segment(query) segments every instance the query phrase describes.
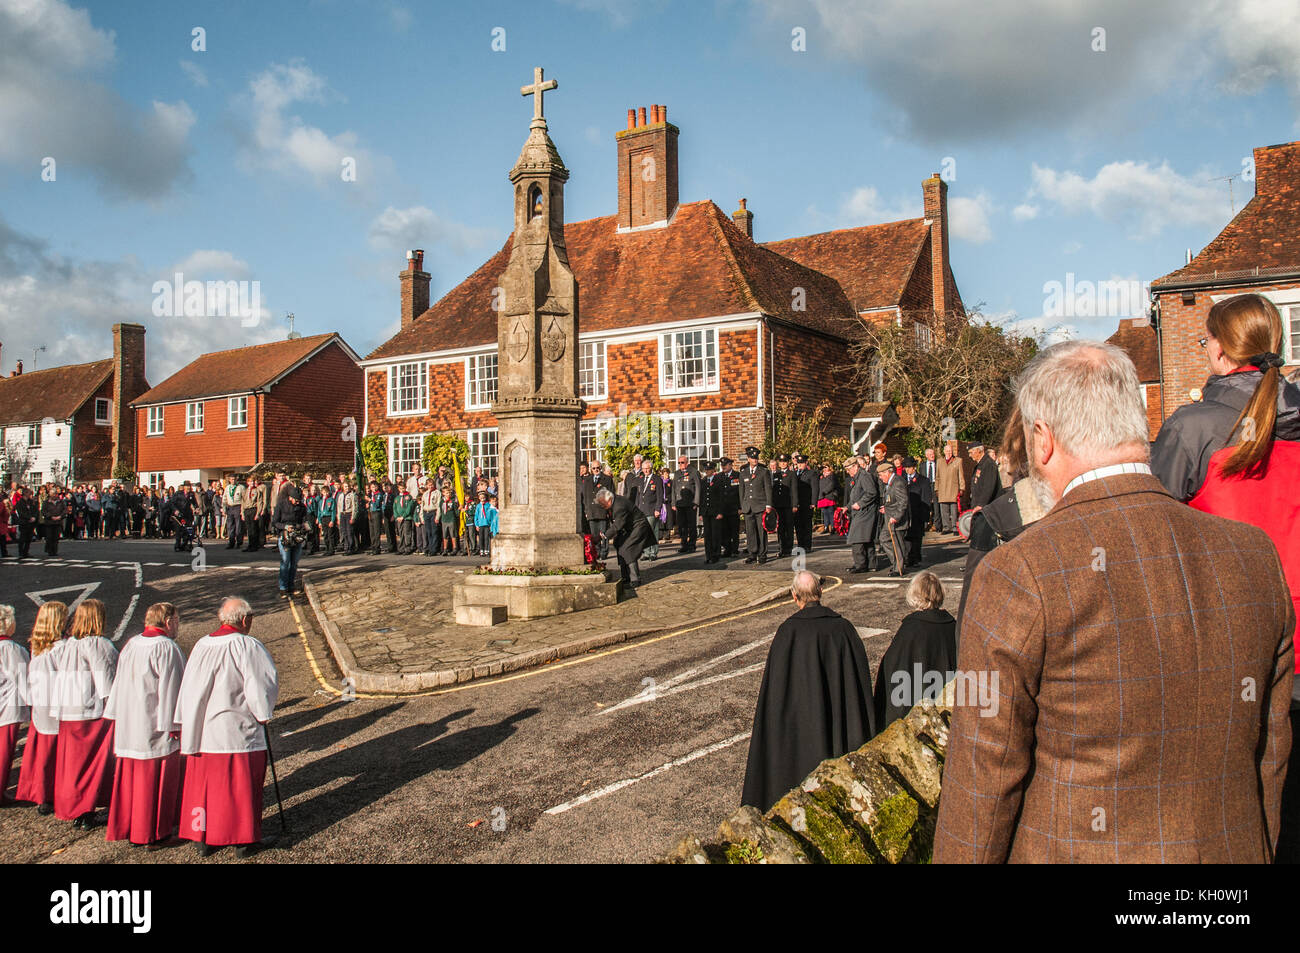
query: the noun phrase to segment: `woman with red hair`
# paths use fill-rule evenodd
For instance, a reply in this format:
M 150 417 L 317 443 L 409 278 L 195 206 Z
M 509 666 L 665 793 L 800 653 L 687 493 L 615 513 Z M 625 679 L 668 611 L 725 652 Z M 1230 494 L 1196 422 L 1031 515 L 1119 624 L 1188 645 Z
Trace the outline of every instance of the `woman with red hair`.
M 1205 337 L 1200 340 L 1212 372 L 1197 401 L 1180 408 L 1165 421 L 1152 450 L 1152 469 L 1173 496 L 1200 510 L 1262 528 L 1275 544 L 1298 616 L 1300 612 L 1300 388 L 1281 377 L 1283 330 L 1280 315 L 1271 301 L 1258 294 L 1242 294 L 1214 303 L 1207 316 Z M 1282 821 L 1276 854 L 1278 861 L 1295 862 L 1300 858 L 1300 768 L 1293 758 L 1283 791 Z M 1300 678 L 1292 688 L 1291 722 L 1293 739 L 1300 730 Z M 1231 571 L 1231 553 L 1225 553 L 1224 572 Z

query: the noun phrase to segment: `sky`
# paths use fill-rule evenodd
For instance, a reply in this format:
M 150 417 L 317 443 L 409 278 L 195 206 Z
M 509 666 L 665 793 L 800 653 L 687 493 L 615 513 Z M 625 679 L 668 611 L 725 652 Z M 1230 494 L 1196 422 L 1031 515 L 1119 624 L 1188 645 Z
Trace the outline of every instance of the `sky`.
M 144 323 L 149 380 L 156 384 L 202 352 L 282 339 L 293 325 L 303 335 L 337 330 L 363 356 L 396 331 L 406 249 L 423 247 L 435 301 L 502 246 L 513 223 L 509 173 L 528 131 L 532 103 L 518 92 L 540 65 L 560 86 L 544 100 L 551 135 L 570 170 L 565 209 L 571 222 L 616 212 L 615 139 L 629 108 L 662 103 L 679 129 L 681 201 L 713 200 L 728 214 L 746 196 L 759 242 L 921 215 L 921 180 L 938 171 L 949 181 L 951 264 L 964 301 L 999 323 L 1049 339 L 1109 336 L 1123 314 L 1093 315 L 1059 289 L 1099 281 L 1151 282 L 1206 245 L 1253 193 L 1251 149 L 1300 138 L 1300 4 L 1293 0 L 870 0 L 537 0 L 527 3 L 419 3 L 412 0 L 187 3 L 0 0 L 0 372 L 106 358 L 114 322 Z M 250 282 L 257 313 L 218 317 L 167 313 L 176 273 L 188 280 Z

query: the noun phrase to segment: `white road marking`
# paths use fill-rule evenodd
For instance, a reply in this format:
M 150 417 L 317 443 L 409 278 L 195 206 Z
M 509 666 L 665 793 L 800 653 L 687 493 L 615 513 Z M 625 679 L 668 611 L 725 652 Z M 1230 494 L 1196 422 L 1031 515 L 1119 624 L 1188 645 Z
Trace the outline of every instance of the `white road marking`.
M 857 631 L 864 640 L 881 634 L 885 634 L 890 630 L 878 628 L 857 627 Z
M 604 714 L 649 701 L 667 693 L 671 689 L 694 678 L 698 674 L 739 656 L 745 654 L 770 643 L 775 636 L 775 632 L 761 639 L 748 643 L 687 670 L 657 685 L 654 694 L 640 693 L 595 714 Z
M 128 607 L 111 640 L 116 643 L 120 640 L 126 628 L 138 602 L 140 597 L 139 593 L 134 593 Z
M 612 783 L 592 792 L 546 810 L 545 814 L 558 815 L 596 799 L 603 797 L 629 786 L 654 777 L 667 771 L 733 745 L 750 737 L 751 731 L 746 731 L 692 752 L 657 767 L 641 775 Z
M 88 596 L 100 586 L 101 582 L 95 582 L 75 584 L 56 588 L 27 592 L 26 594 L 39 608 L 47 601 L 44 596 L 80 590 L 80 594 L 68 606 L 68 615 L 72 614 Z
M 901 582 L 883 582 L 855 583 L 850 584 L 850 588 L 855 589 L 891 589 L 900 586 Z

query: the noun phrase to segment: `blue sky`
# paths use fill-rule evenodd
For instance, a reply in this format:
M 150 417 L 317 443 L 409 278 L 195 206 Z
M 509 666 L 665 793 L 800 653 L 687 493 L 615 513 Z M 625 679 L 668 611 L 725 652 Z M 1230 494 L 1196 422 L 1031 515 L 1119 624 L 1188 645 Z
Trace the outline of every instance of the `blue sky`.
M 923 177 L 950 171 L 952 265 L 964 298 L 998 320 L 1059 335 L 1107 336 L 1119 317 L 1043 316 L 1047 282 L 1157 279 L 1211 239 L 1231 215 L 1226 175 L 1241 173 L 1252 147 L 1300 139 L 1300 5 L 1291 0 L 1201 0 L 1125 2 L 725 0 L 719 2 L 351 3 L 126 3 L 0 0 L 0 374 L 44 345 L 37 366 L 106 357 L 111 323 L 130 319 L 147 324 L 150 378 L 155 383 L 200 352 L 284 337 L 289 310 L 304 334 L 337 329 L 363 355 L 393 333 L 405 248 L 424 247 L 436 299 L 502 245 L 511 223 L 510 168 L 526 135 L 532 108 L 517 92 L 540 64 L 561 86 L 545 100 L 551 134 L 572 172 L 565 199 L 570 221 L 616 211 L 614 136 L 630 107 L 663 103 L 680 129 L 681 200 L 713 199 L 728 213 L 747 196 L 759 241 L 919 215 Z M 259 281 L 265 314 L 250 328 L 236 318 L 155 317 L 153 284 L 181 267 L 187 278 Z M 1241 176 L 1232 183 L 1238 210 L 1254 184 Z M 356 159 L 357 181 L 341 180 L 341 157 Z M 206 51 L 192 50 L 194 27 L 205 30 Z M 54 181 L 41 180 L 45 158 L 55 159 Z M 505 51 L 492 49 L 497 27 L 504 29 Z

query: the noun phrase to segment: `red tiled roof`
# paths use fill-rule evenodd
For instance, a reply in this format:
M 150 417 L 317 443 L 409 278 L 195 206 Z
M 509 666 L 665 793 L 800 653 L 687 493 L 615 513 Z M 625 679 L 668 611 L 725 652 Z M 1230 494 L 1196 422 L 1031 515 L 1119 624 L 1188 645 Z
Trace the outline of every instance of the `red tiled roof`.
M 1246 277 L 1257 268 L 1275 273 L 1300 270 L 1300 161 L 1300 141 L 1255 150 L 1256 176 L 1256 194 L 1219 234 L 1188 264 L 1158 279 L 1154 285 L 1220 278 Z
M 929 228 L 924 219 L 909 219 L 901 221 L 839 230 L 765 243 L 765 247 L 835 278 L 842 287 L 857 311 L 898 305 L 929 233 Z
M 842 337 L 856 317 L 844 292 L 833 278 L 789 259 L 747 238 L 711 200 L 680 205 L 669 227 L 618 234 L 616 215 L 565 224 L 565 245 L 579 287 L 581 331 L 592 331 L 757 311 Z M 492 310 L 493 293 L 509 260 L 512 237 L 500 251 L 412 323 L 369 355 L 373 359 L 488 344 L 497 339 L 497 313 Z M 794 288 L 804 288 L 804 310 L 794 310 Z
M 254 390 L 272 381 L 333 337 L 343 341 L 335 332 L 204 354 L 132 402 L 136 406 L 238 393 Z
M 1154 327 L 1147 321 L 1142 324 L 1136 324 L 1134 318 L 1125 318 L 1120 321 L 1118 329 L 1107 339 L 1107 343 L 1120 347 L 1127 353 L 1137 369 L 1139 381 L 1143 383 L 1158 382 L 1160 378 L 1157 334 Z
M 48 417 L 58 420 L 70 419 L 113 373 L 113 359 L 106 359 L 97 362 L 64 366 L 26 372 L 19 376 L 0 379 L 0 425 L 6 426 L 36 423 Z

